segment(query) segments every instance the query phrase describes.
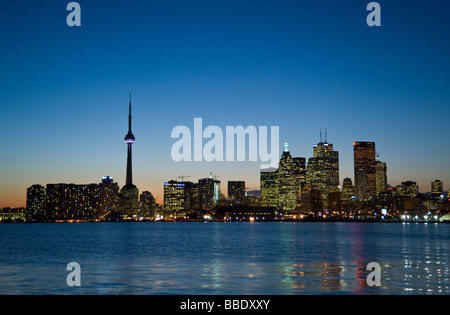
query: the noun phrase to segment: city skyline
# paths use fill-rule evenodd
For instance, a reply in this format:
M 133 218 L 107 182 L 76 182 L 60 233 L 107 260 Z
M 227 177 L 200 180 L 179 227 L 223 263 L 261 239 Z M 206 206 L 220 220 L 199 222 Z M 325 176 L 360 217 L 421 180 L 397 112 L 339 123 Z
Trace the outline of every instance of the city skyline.
M 438 179 L 443 182 L 445 192 L 450 186 L 449 160 L 450 148 L 446 143 L 450 128 L 447 117 L 450 95 L 448 87 L 450 44 L 443 39 L 448 38 L 450 27 L 445 13 L 450 4 L 432 5 L 418 2 L 406 7 L 399 1 L 381 2 L 383 25 L 377 29 L 365 25 L 366 4 L 323 2 L 227 1 L 186 3 L 174 1 L 159 3 L 143 0 L 129 5 L 118 1 L 100 1 L 93 3 L 82 3 L 82 27 L 67 28 L 65 5 L 33 3 L 25 13 L 19 3 L 5 3 L 0 11 L 0 19 L 6 27 L 0 27 L 0 34 L 5 43 L 1 54 L 7 62 L 0 64 L 0 131 L 9 138 L 0 157 L 0 207 L 20 207 L 25 205 L 26 189 L 33 184 L 62 183 L 98 183 L 103 176 L 112 176 L 121 188 L 126 182 L 126 156 L 123 146 L 124 118 L 129 91 L 133 92 L 134 132 L 139 135 L 139 141 L 133 148 L 134 184 L 142 191 L 151 191 L 160 204 L 163 199 L 163 183 L 183 175 L 204 179 L 212 172 L 223 182 L 245 180 L 249 190 L 259 190 L 260 162 L 174 163 L 170 158 L 170 131 L 177 125 L 192 126 L 194 118 L 202 117 L 206 125 L 273 125 L 280 126 L 280 147 L 288 141 L 292 156 L 311 158 L 313 145 L 319 142 L 319 128 L 328 128 L 330 141 L 339 152 L 340 186 L 347 177 L 354 180 L 353 142 L 374 141 L 382 161 L 388 164 L 388 184 L 394 186 L 409 180 L 417 182 L 421 192 L 431 192 L 431 182 Z

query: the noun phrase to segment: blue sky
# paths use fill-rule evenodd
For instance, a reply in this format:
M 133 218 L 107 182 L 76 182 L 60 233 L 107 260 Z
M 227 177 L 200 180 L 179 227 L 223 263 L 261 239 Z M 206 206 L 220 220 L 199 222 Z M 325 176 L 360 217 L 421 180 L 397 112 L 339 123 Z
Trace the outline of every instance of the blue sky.
M 127 130 L 128 94 L 133 93 L 133 130 L 137 140 L 134 146 L 134 181 L 141 190 L 151 190 L 156 197 L 162 197 L 162 183 L 184 174 L 195 180 L 213 173 L 219 176 L 225 189 L 227 180 L 246 180 L 250 189 L 259 189 L 259 163 L 176 163 L 171 160 L 170 151 L 174 141 L 170 136 L 172 129 L 180 124 L 193 128 L 194 117 L 201 117 L 205 126 L 280 126 L 280 146 L 287 141 L 294 156 L 311 157 L 313 144 L 319 141 L 319 128 L 328 128 L 328 139 L 340 153 L 341 182 L 345 177 L 353 178 L 353 141 L 375 141 L 380 158 L 388 164 L 388 182 L 394 186 L 405 180 L 416 180 L 422 191 L 430 191 L 431 180 L 442 179 L 446 190 L 450 185 L 449 158 L 450 154 L 448 112 L 450 100 L 449 78 L 450 74 L 450 34 L 449 3 L 445 1 L 380 1 L 382 27 L 370 28 L 366 23 L 368 1 L 269 1 L 265 0 L 105 1 L 80 1 L 82 27 L 70 28 L 66 23 L 68 1 L 1 1 L 0 8 L 0 128 L 5 140 L 0 157 L 0 206 L 24 206 L 26 188 L 31 185 L 61 182 L 72 183 L 98 183 L 103 175 L 110 175 L 122 186 L 125 180 L 126 147 L 122 140 Z

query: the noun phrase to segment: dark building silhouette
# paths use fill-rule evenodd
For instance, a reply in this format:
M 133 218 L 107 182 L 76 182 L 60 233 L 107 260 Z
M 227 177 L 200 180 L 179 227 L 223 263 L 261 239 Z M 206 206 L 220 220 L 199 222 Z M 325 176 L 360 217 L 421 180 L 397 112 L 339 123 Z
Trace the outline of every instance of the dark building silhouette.
M 39 185 L 33 185 L 27 189 L 27 197 L 26 201 L 27 217 L 33 219 L 39 220 L 45 218 L 46 208 L 46 187 Z
M 245 203 L 246 190 L 245 185 L 245 181 L 228 181 L 228 198 L 232 203 L 243 204 Z
M 132 114 L 131 97 L 130 93 L 129 113 L 128 120 L 128 132 L 126 135 L 124 140 L 127 145 L 127 157 L 126 180 L 126 185 L 122 188 L 120 193 L 121 199 L 122 212 L 125 216 L 129 217 L 138 216 L 139 200 L 139 190 L 133 183 L 132 160 L 132 146 L 135 142 L 135 137 L 132 131 Z

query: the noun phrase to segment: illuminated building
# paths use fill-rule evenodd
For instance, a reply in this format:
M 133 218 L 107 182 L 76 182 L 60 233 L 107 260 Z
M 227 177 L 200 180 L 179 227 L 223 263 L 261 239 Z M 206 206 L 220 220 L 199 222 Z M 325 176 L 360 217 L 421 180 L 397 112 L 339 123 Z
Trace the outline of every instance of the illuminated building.
M 191 196 L 192 182 L 186 182 L 170 181 L 165 183 L 164 184 L 164 215 L 165 219 L 175 219 L 183 216 L 191 210 Z
M 436 180 L 431 183 L 431 197 L 438 199 L 438 198 L 442 199 L 444 190 L 443 187 L 443 182 L 439 180 Z
M 244 204 L 245 202 L 245 192 L 246 194 L 245 185 L 245 181 L 228 181 L 228 198 L 231 202 L 239 204 Z
M 277 172 L 278 182 L 278 204 L 280 208 L 286 211 L 295 210 L 297 206 L 298 202 L 298 185 L 296 177 L 295 166 L 294 162 L 288 149 L 288 145 L 285 143 L 285 149 L 283 153 L 279 163 L 279 167 Z
M 131 95 L 130 93 L 129 113 L 128 120 L 128 132 L 125 137 L 125 142 L 127 145 L 127 158 L 126 181 L 126 185 L 122 188 L 120 193 L 121 197 L 122 205 L 122 212 L 125 216 L 130 217 L 137 216 L 138 214 L 139 200 L 138 202 L 139 195 L 139 191 L 137 187 L 133 185 L 132 164 L 132 146 L 135 142 L 135 137 L 132 132 Z
M 27 215 L 32 218 L 40 219 L 44 218 L 45 214 L 46 204 L 46 187 L 39 185 L 33 185 L 27 189 L 27 196 L 26 203 Z
M 97 217 L 101 219 L 111 215 L 117 215 L 121 212 L 120 205 L 120 197 L 119 188 L 118 184 L 113 182 L 113 178 L 109 176 L 104 176 L 100 185 L 101 192 L 100 195 L 100 208 Z
M 387 189 L 387 164 L 379 161 L 375 161 L 376 182 L 376 194 L 377 198 L 379 197 L 381 193 L 386 191 Z
M 100 208 L 101 192 L 101 187 L 97 184 L 82 185 L 68 184 L 48 184 L 46 191 L 46 211 L 45 220 L 89 220 L 94 218 L 97 214 Z
M 397 194 L 402 197 L 414 198 L 417 197 L 419 190 L 417 183 L 412 181 L 405 181 L 407 182 L 402 182 L 400 186 L 399 184 L 396 188 L 397 188 Z
M 354 162 L 355 184 L 355 195 L 358 200 L 364 200 L 376 197 L 376 170 L 375 165 L 376 159 L 375 142 L 367 142 L 354 142 Z
M 314 186 L 318 188 L 321 193 L 324 204 L 326 206 L 328 205 L 330 197 L 336 202 L 336 197 L 339 193 L 339 152 L 333 150 L 333 144 L 327 143 L 327 136 L 325 136 L 325 141 L 314 145 L 313 151 L 314 157 L 308 159 L 308 167 L 306 173 L 306 185 L 311 187 Z
M 306 185 L 306 159 L 302 157 L 295 157 L 293 158 L 294 166 L 294 172 L 296 180 L 297 192 L 297 201 L 301 201 L 301 194 L 302 190 Z
M 145 218 L 155 218 L 156 214 L 155 199 L 152 193 L 148 191 L 143 191 L 140 196 L 139 209 L 139 216 Z
M 65 205 L 66 203 L 65 197 L 66 187 L 69 185 L 63 184 L 48 184 L 46 188 L 46 208 L 45 219 L 48 220 L 57 220 L 57 219 L 61 220 L 67 218 L 67 213 Z
M 100 185 L 96 184 L 82 185 L 78 185 L 70 184 L 66 185 L 64 197 L 64 209 L 65 217 L 62 219 L 71 220 L 88 220 L 93 218 L 98 213 L 100 204 L 100 196 L 101 194 Z
M 212 208 L 217 205 L 221 195 L 220 190 L 220 181 L 212 177 L 199 179 L 198 184 L 198 193 L 200 208 L 203 210 L 208 210 Z
M 260 182 L 261 202 L 262 207 L 278 207 L 278 177 L 277 170 L 272 169 L 264 170 L 266 171 L 261 170 L 260 175 Z

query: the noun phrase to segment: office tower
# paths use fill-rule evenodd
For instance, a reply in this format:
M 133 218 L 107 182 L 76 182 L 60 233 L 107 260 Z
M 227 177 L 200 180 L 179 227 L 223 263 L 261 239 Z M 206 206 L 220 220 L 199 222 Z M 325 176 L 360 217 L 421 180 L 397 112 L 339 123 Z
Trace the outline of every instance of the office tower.
M 185 215 L 191 211 L 191 198 L 192 182 L 184 182 L 170 181 L 165 183 L 164 184 L 164 207 L 165 219 L 176 219 Z
M 349 178 L 345 178 L 343 181 L 342 191 L 341 198 L 344 201 L 349 201 L 354 195 L 354 188 L 352 182 L 353 181 Z
M 203 214 L 202 213 L 201 205 L 200 204 L 199 189 L 199 185 L 198 183 L 194 183 L 192 184 L 191 197 L 191 210 L 199 215 Z
M 384 193 L 387 189 L 387 167 L 386 163 L 378 161 L 375 162 L 376 182 L 376 197 L 378 198 L 383 191 Z
M 278 195 L 279 207 L 284 210 L 290 211 L 291 210 L 295 210 L 298 204 L 298 186 L 296 178 L 295 165 L 291 155 L 288 149 L 288 144 L 285 144 L 285 149 L 279 162 L 279 167 L 277 172 L 278 176 Z
M 405 181 L 407 182 L 402 182 L 400 186 L 399 184 L 396 188 L 397 188 L 397 194 L 402 197 L 406 197 L 413 198 L 417 197 L 419 190 L 417 183 L 412 181 Z
M 215 178 L 214 179 L 211 174 L 210 178 L 205 178 L 199 179 L 198 184 L 198 190 L 199 202 L 201 210 L 209 210 L 217 205 L 221 195 L 220 192 L 220 181 Z
M 443 194 L 443 182 L 439 180 L 436 180 L 431 183 L 431 196 L 434 198 L 441 198 L 441 197 Z
M 132 146 L 135 142 L 135 137 L 132 132 L 132 120 L 131 93 L 130 95 L 129 111 L 128 122 L 128 132 L 125 137 L 125 142 L 127 145 L 127 158 L 126 181 L 126 185 L 121 189 L 122 211 L 123 214 L 128 217 L 132 217 L 138 215 L 138 211 L 139 203 L 138 199 L 139 197 L 139 192 L 137 186 L 133 185 L 132 164 Z
M 151 218 L 151 219 L 155 218 L 156 214 L 156 204 L 155 199 L 152 193 L 148 191 L 143 191 L 140 196 L 139 209 L 139 216 L 145 218 Z
M 228 181 L 228 199 L 233 203 L 240 204 L 244 204 L 245 202 L 245 196 L 246 190 L 245 185 L 245 181 Z
M 376 159 L 375 142 L 367 142 L 354 142 L 354 161 L 355 183 L 355 195 L 358 200 L 363 200 L 376 197 L 376 172 L 375 165 Z
M 307 173 L 306 166 L 306 159 L 302 157 L 295 157 L 293 158 L 294 166 L 294 171 L 296 180 L 297 190 L 297 201 L 301 201 L 301 194 L 302 190 L 306 185 L 306 171 Z
M 46 203 L 46 190 L 44 186 L 38 185 L 33 185 L 27 189 L 27 196 L 26 203 L 27 215 L 33 219 L 39 220 L 43 219 L 45 215 Z
M 261 202 L 261 206 L 266 207 L 278 207 L 279 200 L 278 199 L 278 174 L 276 169 L 268 169 L 264 171 L 261 169 L 260 176 L 260 182 Z
M 104 219 L 109 216 L 116 216 L 121 212 L 120 205 L 120 198 L 119 187 L 117 183 L 114 183 L 113 178 L 109 176 L 104 176 L 100 185 L 101 192 L 100 195 L 100 208 L 96 218 L 100 219 Z
M 326 132 L 325 141 L 322 141 L 314 145 L 313 150 L 314 157 L 308 159 L 308 165 L 306 173 L 306 184 L 311 187 L 315 186 L 320 190 L 325 207 L 329 204 L 329 198 L 333 195 L 334 201 L 339 192 L 339 152 L 333 150 L 333 144 L 327 143 L 327 130 Z

